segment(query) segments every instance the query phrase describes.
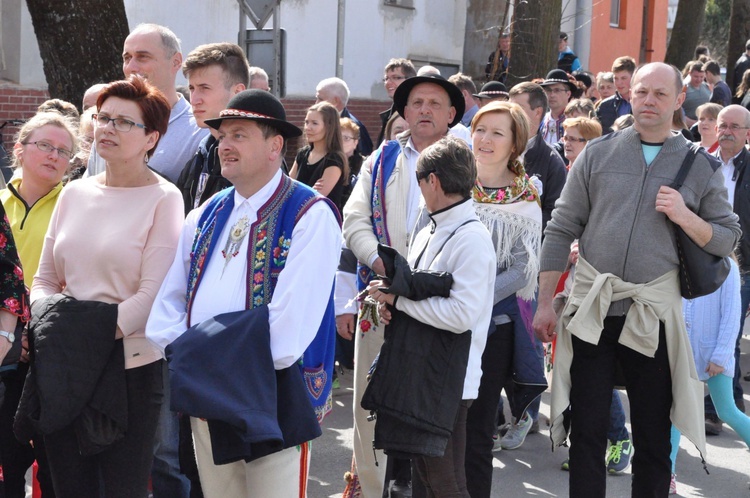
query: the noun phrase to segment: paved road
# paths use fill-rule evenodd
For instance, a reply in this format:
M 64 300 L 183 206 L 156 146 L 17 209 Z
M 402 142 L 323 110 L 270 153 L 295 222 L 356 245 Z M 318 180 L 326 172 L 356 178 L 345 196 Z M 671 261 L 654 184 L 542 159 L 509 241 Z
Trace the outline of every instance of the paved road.
M 678 494 L 683 497 L 739 498 L 750 497 L 750 450 L 726 424 L 722 435 L 708 438 L 708 461 L 710 476 L 704 472 L 695 448 L 683 437 L 677 464 Z M 496 452 L 494 462 L 493 497 L 511 498 L 528 496 L 568 498 L 567 473 L 560 470 L 560 464 L 567 456 L 567 449 L 563 448 L 551 453 L 545 416 L 540 434 L 529 435 L 522 447 L 516 450 Z M 324 422 L 324 435 L 314 442 L 309 489 L 310 498 L 339 498 L 344 488 L 343 473 L 349 469 L 351 458 L 351 410 L 352 404 L 351 371 L 342 378 L 342 387 L 334 395 L 335 410 Z M 608 497 L 630 497 L 630 474 L 619 476 L 608 476 Z M 746 335 L 742 342 L 742 373 L 750 372 L 750 338 Z M 549 393 L 544 393 L 541 413 L 549 415 Z M 750 408 L 750 382 L 743 382 L 746 404 Z M 623 401 L 627 405 L 627 397 L 623 395 Z

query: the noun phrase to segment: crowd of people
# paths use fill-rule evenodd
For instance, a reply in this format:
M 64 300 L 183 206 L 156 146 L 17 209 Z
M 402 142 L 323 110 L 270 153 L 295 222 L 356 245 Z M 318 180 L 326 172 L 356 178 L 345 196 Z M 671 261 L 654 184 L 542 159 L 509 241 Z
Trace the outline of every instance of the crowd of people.
M 750 446 L 750 427 L 740 382 L 740 341 L 750 297 L 750 223 L 747 141 L 750 137 L 750 41 L 735 70 L 735 90 L 723 83 L 718 64 L 701 51 L 682 70 L 663 63 L 638 64 L 630 56 L 616 58 L 609 72 L 587 73 L 560 33 L 558 67 L 539 78 L 507 87 L 511 36 L 501 33 L 479 92 L 472 78 L 394 58 L 384 68 L 383 84 L 392 104 L 382 112 L 377 142 L 347 107 L 350 88 L 338 77 L 320 81 L 302 129 L 289 122 L 262 69 L 251 67 L 241 47 L 229 42 L 197 46 L 183 59 L 178 37 L 163 25 L 139 24 L 123 45 L 123 80 L 93 85 L 82 98 L 82 114 L 70 103 L 50 99 L 20 128 L 11 151 L 15 171 L 0 195 L 0 377 L 0 458 L 4 498 L 25 497 L 26 471 L 36 460 L 42 497 L 145 497 L 150 487 L 155 498 L 306 497 L 311 446 L 332 407 L 339 366 L 353 371 L 353 455 L 343 486 L 344 497 L 492 497 L 493 451 L 518 449 L 540 425 L 540 399 L 551 378 L 550 436 L 554 447 L 571 444 L 568 460 L 570 496 L 606 496 L 606 475 L 633 471 L 632 495 L 661 497 L 677 492 L 676 456 L 682 434 L 705 456 L 705 437 L 729 425 Z M 676 230 L 682 230 L 702 251 L 731 261 L 729 276 L 714 293 L 681 299 Z M 286 163 L 288 140 L 301 136 L 306 144 Z M 694 161 L 682 184 L 673 184 L 686 156 Z M 620 390 L 628 395 L 633 435 L 628 432 Z M 188 81 L 187 99 L 174 84 L 180 69 Z

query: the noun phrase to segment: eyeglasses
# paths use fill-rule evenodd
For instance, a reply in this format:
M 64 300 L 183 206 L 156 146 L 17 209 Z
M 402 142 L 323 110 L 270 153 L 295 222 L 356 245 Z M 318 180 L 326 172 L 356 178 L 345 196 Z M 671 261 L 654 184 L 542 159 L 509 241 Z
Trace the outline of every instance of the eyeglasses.
M 342 138 L 344 142 L 349 142 L 358 140 L 358 138 L 353 136 L 346 135 L 342 135 Z
M 403 76 L 385 76 L 381 79 L 384 83 L 390 81 L 394 82 L 401 81 L 405 79 L 407 79 Z
M 549 88 L 545 87 L 544 90 L 547 93 L 558 93 L 569 92 L 570 90 L 562 88 Z
M 736 124 L 729 126 L 723 123 L 717 127 L 719 131 L 723 132 L 728 130 L 732 132 L 733 133 L 735 133 L 741 130 L 745 130 L 750 129 L 749 127 L 742 127 Z
M 23 142 L 24 145 L 34 145 L 41 151 L 47 153 L 57 151 L 58 156 L 68 161 L 72 160 L 73 152 L 62 148 L 55 147 L 49 143 L 44 141 L 36 141 L 34 142 Z
M 416 179 L 418 184 L 424 179 L 426 179 L 431 174 L 436 172 L 435 168 L 430 170 L 423 171 L 421 172 L 417 171 L 416 174 Z
M 586 143 L 588 139 L 582 138 L 578 138 L 566 135 L 565 134 L 562 138 L 563 143 L 564 142 L 569 142 Z
M 130 132 L 133 126 L 146 130 L 147 129 L 145 125 L 133 122 L 129 120 L 122 118 L 111 118 L 107 116 L 99 114 L 94 114 L 92 117 L 97 124 L 97 126 L 103 128 L 107 126 L 109 122 L 113 123 L 115 130 L 123 132 Z

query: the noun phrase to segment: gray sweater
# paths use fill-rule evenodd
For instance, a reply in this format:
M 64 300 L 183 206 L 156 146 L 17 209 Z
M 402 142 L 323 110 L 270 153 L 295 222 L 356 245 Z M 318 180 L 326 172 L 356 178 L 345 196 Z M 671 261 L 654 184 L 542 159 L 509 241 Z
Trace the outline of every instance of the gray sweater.
M 688 142 L 679 134 L 668 139 L 649 167 L 645 163 L 639 133 L 632 127 L 590 142 L 576 161 L 547 226 L 541 253 L 541 271 L 564 271 L 572 241 L 578 238 L 580 254 L 601 273 L 612 273 L 628 283 L 646 283 L 678 267 L 674 227 L 667 217 L 655 209 L 656 196 L 661 185 L 671 185 L 688 150 Z M 732 251 L 741 233 L 737 217 L 729 204 L 721 170 L 714 171 L 705 156 L 698 155 L 680 191 L 687 207 L 713 226 L 713 236 L 704 249 L 711 254 L 726 256 Z M 622 315 L 626 313 L 631 300 L 612 302 L 608 315 Z

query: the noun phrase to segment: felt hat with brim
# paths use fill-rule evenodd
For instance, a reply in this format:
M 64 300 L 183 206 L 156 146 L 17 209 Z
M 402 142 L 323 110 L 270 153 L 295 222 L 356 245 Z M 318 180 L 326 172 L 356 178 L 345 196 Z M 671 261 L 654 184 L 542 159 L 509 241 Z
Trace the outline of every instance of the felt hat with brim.
M 591 87 L 593 83 L 592 79 L 591 78 L 588 74 L 582 73 L 578 73 L 573 75 L 576 80 L 583 83 L 586 87 L 587 89 Z
M 577 90 L 575 84 L 571 83 L 565 71 L 561 69 L 554 69 L 548 73 L 544 81 L 540 85 L 544 87 L 556 84 L 566 84 L 571 92 Z
M 404 110 L 408 100 L 409 95 L 413 88 L 420 84 L 425 83 L 435 84 L 445 89 L 448 94 L 452 105 L 456 111 L 456 115 L 448 127 L 452 127 L 460 122 L 465 111 L 465 104 L 462 92 L 458 87 L 439 75 L 423 75 L 409 78 L 403 81 L 397 88 L 394 94 L 393 101 L 394 109 L 403 117 L 405 117 Z
M 506 87 L 503 83 L 496 81 L 493 81 L 486 83 L 482 86 L 481 91 L 477 94 L 473 94 L 474 98 L 487 99 L 492 99 L 500 97 L 508 97 L 509 95 Z
M 206 125 L 218 130 L 224 120 L 235 120 L 240 119 L 256 121 L 276 128 L 284 138 L 293 138 L 302 135 L 302 130 L 296 126 L 286 121 L 286 113 L 282 103 L 273 95 L 266 91 L 258 89 L 249 89 L 238 93 L 227 103 L 227 108 L 221 111 L 219 117 L 205 120 Z

